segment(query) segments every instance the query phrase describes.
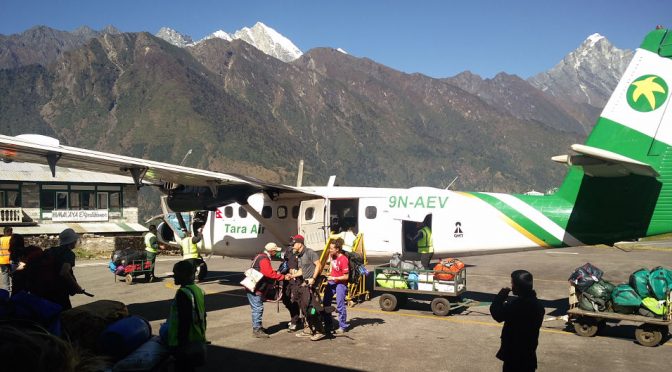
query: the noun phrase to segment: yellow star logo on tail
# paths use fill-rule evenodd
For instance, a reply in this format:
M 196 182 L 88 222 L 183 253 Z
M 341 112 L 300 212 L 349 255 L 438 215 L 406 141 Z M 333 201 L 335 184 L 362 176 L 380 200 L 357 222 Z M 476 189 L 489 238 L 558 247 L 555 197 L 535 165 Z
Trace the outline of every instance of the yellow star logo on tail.
M 653 81 L 657 76 L 651 76 L 647 78 L 639 81 L 631 83 L 636 87 L 632 94 L 632 100 L 637 102 L 642 95 L 646 98 L 652 109 L 656 108 L 656 99 L 654 95 L 655 92 L 662 93 L 666 93 L 664 87 L 657 83 Z

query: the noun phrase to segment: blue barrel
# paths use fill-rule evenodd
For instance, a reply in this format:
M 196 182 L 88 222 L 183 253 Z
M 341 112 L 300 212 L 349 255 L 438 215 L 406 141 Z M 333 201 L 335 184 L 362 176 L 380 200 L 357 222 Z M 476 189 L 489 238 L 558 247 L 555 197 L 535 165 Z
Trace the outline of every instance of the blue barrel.
M 149 323 L 145 318 L 134 315 L 119 320 L 109 325 L 101 334 L 99 338 L 99 350 L 104 353 L 116 359 L 124 357 L 144 343 L 151 337 L 152 333 L 151 327 Z

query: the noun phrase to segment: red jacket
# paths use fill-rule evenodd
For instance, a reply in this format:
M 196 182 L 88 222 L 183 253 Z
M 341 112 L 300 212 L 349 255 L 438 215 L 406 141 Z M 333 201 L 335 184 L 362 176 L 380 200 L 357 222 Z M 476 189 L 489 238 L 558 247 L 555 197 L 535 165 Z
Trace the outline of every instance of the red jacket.
M 255 257 L 255 262 L 258 258 L 259 271 L 263 274 L 265 278 L 276 280 L 280 280 L 284 279 L 284 275 L 279 273 L 272 268 L 271 261 L 267 254 L 263 253 Z

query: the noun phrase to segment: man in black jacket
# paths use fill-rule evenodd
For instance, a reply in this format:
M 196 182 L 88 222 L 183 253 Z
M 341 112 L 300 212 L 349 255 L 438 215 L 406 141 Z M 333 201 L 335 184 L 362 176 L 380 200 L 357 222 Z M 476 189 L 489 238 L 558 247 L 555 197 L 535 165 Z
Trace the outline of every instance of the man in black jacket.
M 533 289 L 533 275 L 526 270 L 517 270 L 511 273 L 511 288 L 502 288 L 496 296 L 490 307 L 491 316 L 498 322 L 504 322 L 501 338 L 501 346 L 496 356 L 503 361 L 503 371 L 534 371 L 537 367 L 536 349 L 538 344 L 539 330 L 541 326 L 545 312 L 544 308 L 536 297 L 536 293 Z M 517 297 L 506 299 L 511 290 Z

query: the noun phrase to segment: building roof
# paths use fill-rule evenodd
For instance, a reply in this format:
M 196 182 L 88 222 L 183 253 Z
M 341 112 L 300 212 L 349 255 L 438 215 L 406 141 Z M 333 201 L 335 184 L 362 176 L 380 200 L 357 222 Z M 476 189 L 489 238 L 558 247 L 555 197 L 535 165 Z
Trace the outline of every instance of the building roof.
M 134 184 L 132 177 L 128 177 L 111 174 L 94 172 L 62 167 L 56 167 L 56 176 L 53 178 L 49 166 L 39 164 L 16 162 L 8 163 L 0 162 L 0 181 L 48 182 L 96 183 L 121 184 Z
M 13 226 L 13 233 L 25 235 L 37 235 L 48 234 L 46 235 L 58 234 L 66 228 L 71 228 L 76 232 L 80 234 L 94 233 L 97 234 L 124 233 L 143 233 L 149 230 L 138 223 L 108 222 L 104 222 L 96 223 L 89 222 L 85 223 L 63 223 L 43 224 L 36 226 Z

